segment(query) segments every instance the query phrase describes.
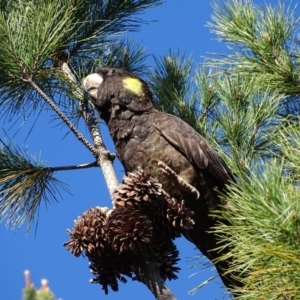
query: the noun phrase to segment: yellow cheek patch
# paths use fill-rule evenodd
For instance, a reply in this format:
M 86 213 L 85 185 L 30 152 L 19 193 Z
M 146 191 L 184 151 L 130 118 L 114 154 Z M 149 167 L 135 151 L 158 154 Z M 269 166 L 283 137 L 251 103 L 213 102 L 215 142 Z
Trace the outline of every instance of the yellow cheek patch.
M 143 84 L 139 79 L 135 78 L 132 78 L 128 77 L 123 79 L 123 84 L 124 88 L 134 93 L 139 96 L 142 96 L 143 94 Z

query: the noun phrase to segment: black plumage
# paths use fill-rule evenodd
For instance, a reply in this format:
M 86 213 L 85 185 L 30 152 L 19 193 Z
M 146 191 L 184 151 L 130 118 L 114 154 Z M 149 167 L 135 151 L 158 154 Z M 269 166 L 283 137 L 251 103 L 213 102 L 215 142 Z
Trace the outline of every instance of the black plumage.
M 219 252 L 212 250 L 218 247 L 216 236 L 208 231 L 216 224 L 216 220 L 209 215 L 210 211 L 217 208 L 223 201 L 217 191 L 226 192 L 226 185 L 234 181 L 234 177 L 224 161 L 202 136 L 186 123 L 175 116 L 156 110 L 153 105 L 151 93 L 146 83 L 131 73 L 121 69 L 110 67 L 103 67 L 98 70 L 96 74 L 92 74 L 85 78 L 84 86 L 93 100 L 95 106 L 98 110 L 102 119 L 106 122 L 115 145 L 117 156 L 123 165 L 126 172 L 131 172 L 138 167 L 149 171 L 157 177 L 167 192 L 179 201 L 184 200 L 186 204 L 194 213 L 193 217 L 195 224 L 193 228 L 184 234 L 204 255 L 213 260 L 220 256 L 226 249 Z M 223 274 L 228 268 L 228 262 L 223 261 L 215 264 L 218 271 L 226 287 L 240 286 L 240 282 L 228 275 Z M 177 177 L 169 173 L 168 168 L 177 173 Z

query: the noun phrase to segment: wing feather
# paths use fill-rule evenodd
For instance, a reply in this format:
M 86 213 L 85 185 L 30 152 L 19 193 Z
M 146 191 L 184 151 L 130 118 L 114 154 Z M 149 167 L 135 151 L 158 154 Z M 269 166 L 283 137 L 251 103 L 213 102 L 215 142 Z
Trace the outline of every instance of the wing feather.
M 153 124 L 165 139 L 173 146 L 177 149 L 194 165 L 203 170 L 206 170 L 213 175 L 216 179 L 221 180 L 225 185 L 229 181 L 234 181 L 234 177 L 223 159 L 209 144 L 204 138 L 189 125 L 177 117 L 169 114 L 158 112 L 153 115 Z

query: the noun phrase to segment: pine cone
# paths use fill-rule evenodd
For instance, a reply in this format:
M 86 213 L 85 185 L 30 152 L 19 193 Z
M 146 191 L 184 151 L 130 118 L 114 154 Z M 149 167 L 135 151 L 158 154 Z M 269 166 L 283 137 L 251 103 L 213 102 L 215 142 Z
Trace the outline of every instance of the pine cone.
M 164 240 L 169 238 L 173 239 L 180 236 L 182 231 L 191 229 L 194 222 L 190 216 L 194 213 L 185 207 L 183 202 L 179 203 L 173 198 L 172 198 L 163 190 L 161 185 L 156 178 L 152 177 L 151 174 L 145 172 L 140 168 L 137 169 L 123 178 L 123 184 L 118 187 L 114 194 L 114 200 L 116 208 L 125 207 L 134 209 L 144 215 L 148 216 L 152 222 L 154 227 L 154 231 Z
M 172 226 L 174 228 L 178 230 L 179 231 L 192 229 L 193 225 L 194 225 L 194 221 L 191 217 L 194 213 L 190 209 L 185 207 L 184 201 L 178 202 L 173 198 L 169 198 L 168 200 L 168 204 L 166 216 L 167 219 Z
M 118 291 L 118 281 L 126 282 L 124 275 L 131 277 L 133 263 L 138 255 L 145 253 L 152 253 L 158 264 L 161 277 L 165 280 L 177 279 L 176 273 L 180 269 L 174 265 L 179 261 L 177 249 L 172 240 L 180 235 L 183 230 L 191 229 L 194 223 L 191 218 L 192 212 L 184 206 L 184 202 L 179 203 L 168 195 L 157 180 L 148 173 L 139 169 L 124 177 L 123 181 L 114 194 L 114 200 L 116 208 L 108 214 L 108 210 L 98 207 L 90 209 L 75 221 L 74 230 L 68 230 L 71 240 L 63 245 L 76 256 L 82 255 L 83 251 L 90 261 L 90 269 L 94 276 L 91 283 L 99 283 L 107 295 L 109 286 L 114 291 Z
M 179 260 L 179 250 L 178 252 L 176 245 L 172 242 L 174 241 L 170 240 L 163 243 L 157 243 L 152 246 L 152 250 L 154 251 L 156 258 L 156 260 L 159 266 L 159 272 L 162 279 L 165 280 L 168 278 L 169 280 L 176 279 L 178 278 L 176 274 L 180 269 L 180 268 L 174 266 L 176 265 Z
M 99 207 L 95 207 L 88 210 L 81 216 L 76 220 L 74 226 L 73 230 L 69 230 L 67 231 L 70 236 L 70 240 L 62 245 L 67 246 L 67 250 L 77 257 L 81 255 L 83 251 L 87 256 L 91 255 L 96 251 L 101 251 L 107 246 L 106 237 L 106 231 L 107 215 L 108 209 L 104 209 Z
M 145 250 L 146 246 L 152 241 L 153 233 L 153 229 L 152 222 L 146 217 L 148 216 L 143 215 L 138 211 L 132 208 L 116 208 L 111 214 L 109 218 L 108 225 L 109 230 L 108 233 L 108 240 L 111 245 L 112 249 L 119 253 L 128 252 L 136 253 Z
M 124 283 L 128 282 L 124 276 L 132 277 L 132 273 L 130 263 L 130 258 L 123 255 L 119 255 L 112 251 L 108 251 L 99 257 L 95 256 L 90 259 L 90 263 L 89 267 L 92 273 L 95 277 L 89 281 L 92 283 L 99 283 L 106 294 L 108 294 L 108 287 L 110 286 L 113 291 L 118 291 L 118 280 Z
M 154 233 L 156 241 L 158 239 L 164 242 L 164 241 L 169 239 L 173 239 L 180 236 L 180 233 L 178 229 L 173 227 L 169 220 L 167 219 L 166 214 L 167 216 L 168 202 L 164 201 L 161 206 L 162 207 L 158 207 L 154 215 L 153 213 L 152 221 L 154 229 Z
M 114 194 L 114 202 L 116 207 L 134 207 L 148 214 L 148 215 L 160 205 L 164 199 L 163 193 L 162 186 L 157 179 L 151 176 L 151 174 L 144 172 L 140 167 L 138 169 L 124 177 L 122 181 L 123 183 L 117 189 Z
M 174 199 L 165 194 L 165 200 L 163 204 L 157 209 L 155 214 L 153 217 L 153 221 L 155 235 L 160 236 L 162 240 L 169 239 L 173 239 L 179 237 L 183 231 L 192 229 L 194 222 L 192 218 L 193 212 L 186 208 L 183 200 L 180 204 Z

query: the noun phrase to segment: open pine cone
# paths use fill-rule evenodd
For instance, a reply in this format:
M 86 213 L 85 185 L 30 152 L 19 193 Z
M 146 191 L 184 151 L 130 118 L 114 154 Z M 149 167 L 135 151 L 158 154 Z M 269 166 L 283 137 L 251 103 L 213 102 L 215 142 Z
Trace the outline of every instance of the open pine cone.
M 178 202 L 173 198 L 169 198 L 167 207 L 166 216 L 167 219 L 174 229 L 177 229 L 179 234 L 179 231 L 192 229 L 194 222 L 192 218 L 190 217 L 194 214 L 189 208 L 185 208 L 184 201 Z
M 145 250 L 146 246 L 150 244 L 152 240 L 153 234 L 153 228 L 152 223 L 149 218 L 133 208 L 126 208 L 122 207 L 114 210 L 111 214 L 109 218 L 108 225 L 108 240 L 113 250 L 119 253 L 127 252 L 131 252 L 135 254 Z
M 116 208 L 121 207 L 133 207 L 143 211 L 147 211 L 147 214 L 151 214 L 151 212 L 157 208 L 162 202 L 164 198 L 162 187 L 162 185 L 158 182 L 156 178 L 152 177 L 150 174 L 143 171 L 139 167 L 139 169 L 127 174 L 127 176 L 124 176 L 122 183 L 116 190 L 113 196 L 113 198 Z
M 107 295 L 109 286 L 114 291 L 118 291 L 118 281 L 126 282 L 124 275 L 131 277 L 132 273 L 132 264 L 138 256 L 147 258 L 150 253 L 159 266 L 159 272 L 163 280 L 177 279 L 176 273 L 180 269 L 174 265 L 179 261 L 177 248 L 172 240 L 180 235 L 183 231 L 191 229 L 194 223 L 191 217 L 192 212 L 184 206 L 184 202 L 178 202 L 164 191 L 158 180 L 142 170 L 138 169 L 124 177 L 123 182 L 116 190 L 113 196 L 115 209 L 111 211 L 99 207 L 91 208 L 76 220 L 73 230 L 67 230 L 71 240 L 64 244 L 71 253 L 78 256 L 84 253 L 90 261 L 90 269 L 94 276 L 91 283 L 99 283 Z
M 157 243 L 153 245 L 152 249 L 155 254 L 156 258 L 159 268 L 159 272 L 162 279 L 165 280 L 168 278 L 169 280 L 176 279 L 178 278 L 175 273 L 176 273 L 181 269 L 175 266 L 179 260 L 179 252 L 176 247 L 172 240 L 169 240 L 162 243 Z
M 74 226 L 73 230 L 68 230 L 68 234 L 70 235 L 70 240 L 63 245 L 67 247 L 67 250 L 77 257 L 81 255 L 83 252 L 88 256 L 92 254 L 96 251 L 102 251 L 106 246 L 107 226 L 106 228 L 107 220 L 107 215 L 108 209 L 104 209 L 99 207 L 95 207 L 88 210 L 74 222 Z
M 90 258 L 90 263 L 89 267 L 91 271 L 94 276 L 95 277 L 89 281 L 92 283 L 99 283 L 106 294 L 108 294 L 108 286 L 114 291 L 118 291 L 118 281 L 125 283 L 127 282 L 126 278 L 123 275 L 130 277 L 132 277 L 132 273 L 130 261 L 130 257 L 125 257 L 127 256 L 117 254 L 111 250 L 111 252 L 107 251 L 104 255 L 100 256 L 95 256 Z
M 123 177 L 123 183 L 116 190 L 113 197 L 117 209 L 123 207 L 132 208 L 144 215 L 147 215 L 152 222 L 155 231 L 162 236 L 162 239 L 179 237 L 182 231 L 191 229 L 194 222 L 190 216 L 194 213 L 184 206 L 184 202 L 179 203 L 173 198 L 172 198 L 163 190 L 161 185 L 156 178 L 153 177 L 139 168 L 139 169 Z

